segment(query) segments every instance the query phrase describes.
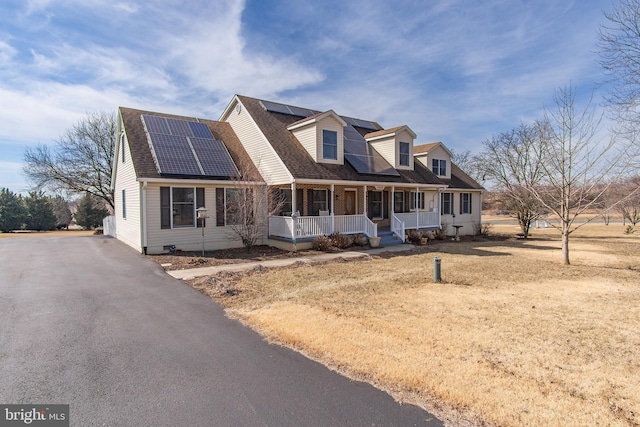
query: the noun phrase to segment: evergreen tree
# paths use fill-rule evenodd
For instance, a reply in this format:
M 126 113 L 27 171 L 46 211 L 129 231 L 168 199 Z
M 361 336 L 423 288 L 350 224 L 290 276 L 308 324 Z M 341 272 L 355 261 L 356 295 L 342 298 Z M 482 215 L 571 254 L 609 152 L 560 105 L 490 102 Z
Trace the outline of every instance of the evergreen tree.
M 29 193 L 25 199 L 25 203 L 27 212 L 26 221 L 26 225 L 27 229 L 38 231 L 51 230 L 55 228 L 56 222 L 56 217 L 48 197 L 45 196 L 44 193 L 34 191 Z
M 89 193 L 85 193 L 78 205 L 75 218 L 76 218 L 76 223 L 86 229 L 91 229 L 102 225 L 103 218 L 108 216 L 108 211 L 97 197 L 93 196 Z
M 16 229 L 20 229 L 24 223 L 26 218 L 26 211 L 22 197 L 5 188 L 0 189 L 0 231 L 9 232 Z
M 72 214 L 69 208 L 69 204 L 64 198 L 58 195 L 49 199 L 52 206 L 54 213 L 56 217 L 56 228 L 59 229 L 68 228 L 68 226 L 71 222 L 72 218 Z

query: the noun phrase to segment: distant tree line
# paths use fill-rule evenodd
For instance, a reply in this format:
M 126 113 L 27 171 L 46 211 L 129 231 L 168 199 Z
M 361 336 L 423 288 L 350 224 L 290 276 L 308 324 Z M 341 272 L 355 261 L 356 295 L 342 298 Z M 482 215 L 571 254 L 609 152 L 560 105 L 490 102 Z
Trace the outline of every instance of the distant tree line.
M 46 195 L 41 191 L 32 191 L 25 197 L 15 193 L 3 187 L 0 191 L 0 231 L 5 232 L 20 230 L 44 231 L 68 228 L 73 218 L 69 202 L 59 195 L 51 197 Z M 77 205 L 75 218 L 78 225 L 88 230 L 102 225 L 102 219 L 109 214 L 100 200 L 87 192 Z

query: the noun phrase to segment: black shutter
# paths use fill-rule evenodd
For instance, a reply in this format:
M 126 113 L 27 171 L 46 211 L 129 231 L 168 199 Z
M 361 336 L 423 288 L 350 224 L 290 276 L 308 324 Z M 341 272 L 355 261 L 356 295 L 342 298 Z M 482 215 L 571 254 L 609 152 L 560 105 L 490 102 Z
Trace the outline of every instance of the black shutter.
M 225 226 L 225 207 L 224 188 L 216 188 L 216 226 Z
M 313 190 L 309 189 L 307 191 L 307 215 L 309 216 L 313 215 Z
M 463 214 L 463 193 L 460 193 L 460 204 L 459 211 L 460 209 L 460 214 Z
M 200 187 L 196 188 L 196 208 L 205 207 L 205 189 Z M 206 227 L 206 219 L 197 219 L 197 228 Z
M 369 219 L 373 219 L 372 212 L 373 211 L 372 196 L 373 191 L 368 191 L 367 194 L 367 215 Z
M 167 229 L 171 228 L 171 210 L 170 191 L 170 187 L 160 187 L 160 192 L 161 214 L 161 229 Z

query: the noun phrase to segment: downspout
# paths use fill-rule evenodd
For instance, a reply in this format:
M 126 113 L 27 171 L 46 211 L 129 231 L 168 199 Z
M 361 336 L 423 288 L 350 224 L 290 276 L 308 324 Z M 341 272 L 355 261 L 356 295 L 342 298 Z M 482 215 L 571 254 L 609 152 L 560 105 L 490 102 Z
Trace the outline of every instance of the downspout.
M 146 197 L 147 183 L 145 180 L 142 184 L 142 196 L 141 194 L 142 201 L 141 205 L 142 211 L 142 236 L 143 250 L 143 254 L 147 255 L 147 216 Z

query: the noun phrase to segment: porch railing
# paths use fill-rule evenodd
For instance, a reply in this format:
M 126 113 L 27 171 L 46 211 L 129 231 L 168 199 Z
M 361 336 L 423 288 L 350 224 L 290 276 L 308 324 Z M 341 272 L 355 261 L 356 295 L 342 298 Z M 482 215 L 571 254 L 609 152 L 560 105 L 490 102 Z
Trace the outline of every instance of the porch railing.
M 364 215 L 340 215 L 330 216 L 300 216 L 295 218 L 286 216 L 273 216 L 269 217 L 269 235 L 291 239 L 300 239 L 332 234 L 334 232 L 339 232 L 343 234 L 350 234 L 363 233 L 370 237 L 377 237 L 377 225 Z
M 396 213 L 394 214 L 398 219 L 404 223 L 404 229 L 416 229 L 434 227 L 440 227 L 439 217 L 440 218 L 439 212 L 432 212 L 420 211 L 416 214 L 415 212 L 401 213 Z
M 405 242 L 405 223 L 399 219 L 396 215 L 397 214 L 392 213 L 391 216 L 391 231 L 395 234 L 400 238 L 402 242 Z

